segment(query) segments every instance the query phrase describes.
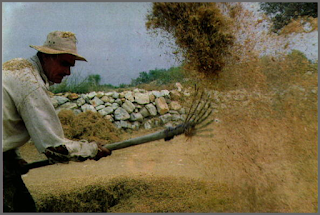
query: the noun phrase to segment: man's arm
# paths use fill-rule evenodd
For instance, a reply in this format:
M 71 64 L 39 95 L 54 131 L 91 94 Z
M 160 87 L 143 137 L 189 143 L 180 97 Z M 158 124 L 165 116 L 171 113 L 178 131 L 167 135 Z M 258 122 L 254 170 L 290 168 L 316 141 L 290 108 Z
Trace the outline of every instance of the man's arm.
M 64 138 L 63 130 L 59 119 L 52 104 L 50 99 L 46 93 L 45 89 L 40 88 L 30 93 L 18 107 L 19 112 L 33 141 L 39 152 L 45 153 L 46 155 L 59 162 L 68 160 L 81 161 L 88 159 L 93 159 L 98 160 L 101 158 L 111 154 L 111 152 L 103 148 L 96 143 L 92 142 L 91 143 L 80 141 L 73 141 Z

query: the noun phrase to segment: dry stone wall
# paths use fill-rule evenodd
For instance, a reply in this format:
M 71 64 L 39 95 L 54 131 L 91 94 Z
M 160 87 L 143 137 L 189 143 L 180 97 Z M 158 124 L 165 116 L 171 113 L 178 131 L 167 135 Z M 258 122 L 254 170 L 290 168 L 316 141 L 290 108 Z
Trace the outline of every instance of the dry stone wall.
M 149 129 L 160 126 L 174 126 L 182 123 L 186 116 L 186 109 L 178 102 L 178 98 L 183 94 L 180 88 L 176 90 L 149 91 L 142 89 L 135 89 L 131 91 L 117 92 L 92 92 L 85 94 L 66 93 L 64 94 L 60 93 L 51 96 L 51 100 L 58 114 L 62 109 L 68 109 L 73 111 L 76 114 L 87 111 L 97 112 L 115 124 L 118 128 L 126 130 L 128 129 L 137 130 L 141 128 Z

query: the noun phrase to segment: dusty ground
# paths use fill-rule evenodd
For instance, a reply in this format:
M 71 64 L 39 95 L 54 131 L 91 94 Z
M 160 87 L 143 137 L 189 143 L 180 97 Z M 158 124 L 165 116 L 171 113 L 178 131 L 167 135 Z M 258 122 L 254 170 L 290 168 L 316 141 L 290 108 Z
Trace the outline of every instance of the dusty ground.
M 203 212 L 226 211 L 224 205 L 225 188 L 219 182 L 222 178 L 216 177 L 222 169 L 218 166 L 212 171 L 212 163 L 208 158 L 208 152 L 212 155 L 219 152 L 218 146 L 211 137 L 197 137 L 187 140 L 183 134 L 169 141 L 160 140 L 124 149 L 114 151 L 112 155 L 97 161 L 90 160 L 83 162 L 72 162 L 68 164 L 57 164 L 32 170 L 27 174 L 22 177 L 31 193 L 37 202 L 42 202 L 47 199 L 46 194 L 60 196 L 61 193 L 73 192 L 92 184 L 107 184 L 114 179 L 120 179 L 120 183 L 123 183 L 122 178 L 134 179 L 140 181 L 144 185 L 154 187 L 146 189 L 152 194 L 139 193 L 135 196 L 112 208 L 113 212 L 190 212 Z M 28 144 L 21 149 L 21 153 L 29 162 L 35 160 L 41 160 L 45 157 L 40 156 L 32 144 Z M 146 134 L 156 130 L 139 132 L 132 135 L 125 134 L 125 139 Z M 187 180 L 194 180 L 209 183 L 204 187 L 197 188 L 197 184 Z M 126 185 L 128 190 L 139 189 L 139 185 Z M 100 199 L 101 192 L 99 190 L 98 194 L 89 194 L 97 197 L 92 197 Z M 58 200 L 50 200 L 50 204 L 65 204 L 57 202 Z M 209 207 L 200 204 L 204 201 L 209 201 Z M 217 186 L 220 188 L 209 189 L 208 186 Z M 216 189 L 221 189 L 224 193 L 215 192 Z M 188 208 L 195 204 L 195 209 Z M 195 198 L 201 198 L 196 201 Z M 179 193 L 183 190 L 183 194 Z M 213 197 L 217 195 L 217 199 Z M 89 204 L 91 208 L 93 204 Z
M 122 176 L 142 175 L 186 177 L 197 179 L 208 179 L 212 180 L 212 171 L 209 176 L 206 167 L 206 153 L 208 153 L 208 149 L 214 152 L 217 145 L 214 144 L 214 140 L 206 137 L 194 137 L 189 141 L 182 135 L 168 141 L 161 140 L 132 147 L 114 151 L 110 157 L 103 158 L 98 161 L 89 160 L 84 162 L 71 162 L 68 164 L 57 164 L 32 170 L 27 174 L 23 178 L 28 187 L 36 187 L 41 184 L 49 189 L 54 189 L 55 184 L 61 186 L 59 181 L 64 180 L 71 180 L 79 178 L 85 178 L 89 181 L 97 177 L 105 177 L 107 180 L 118 176 Z M 29 163 L 35 158 L 39 160 L 43 156 L 39 156 L 33 146 L 30 144 L 20 150 Z M 144 131 L 130 136 L 129 134 L 125 135 L 129 138 L 146 134 L 151 131 Z

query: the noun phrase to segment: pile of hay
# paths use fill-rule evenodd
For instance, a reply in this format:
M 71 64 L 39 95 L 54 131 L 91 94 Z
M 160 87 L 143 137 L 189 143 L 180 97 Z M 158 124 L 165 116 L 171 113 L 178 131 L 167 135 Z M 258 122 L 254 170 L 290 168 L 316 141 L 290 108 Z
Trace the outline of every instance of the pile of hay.
M 228 212 L 232 211 L 232 203 L 230 194 L 225 186 L 218 185 L 190 179 L 183 178 L 163 177 L 149 177 L 145 178 L 137 177 L 125 177 L 121 176 L 104 182 L 100 181 L 80 188 L 69 191 L 56 194 L 46 194 L 37 199 L 37 207 L 39 212 L 90 212 L 133 213 L 139 212 L 141 213 L 186 212 Z
M 105 144 L 116 142 L 120 140 L 119 136 L 120 130 L 115 127 L 109 120 L 104 118 L 103 116 L 98 113 L 94 113 L 90 111 L 84 112 L 77 115 L 71 110 L 61 110 L 58 115 L 62 125 L 64 132 L 66 138 L 74 140 L 78 140 L 85 139 L 85 140 L 98 142 L 104 145 Z

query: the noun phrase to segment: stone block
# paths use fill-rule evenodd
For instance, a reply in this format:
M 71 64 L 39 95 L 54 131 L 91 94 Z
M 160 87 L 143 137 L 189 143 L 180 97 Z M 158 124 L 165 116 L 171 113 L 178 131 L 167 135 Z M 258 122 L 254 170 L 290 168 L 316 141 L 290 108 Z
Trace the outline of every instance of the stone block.
M 156 116 L 157 115 L 157 111 L 156 107 L 152 104 L 149 104 L 145 105 L 145 107 L 149 112 L 151 116 Z
M 164 97 L 160 97 L 155 100 L 155 101 L 158 113 L 161 115 L 162 115 L 168 112 L 169 110 L 169 108 Z
M 128 113 L 132 113 L 134 111 L 135 107 L 135 105 L 131 102 L 129 100 L 125 100 L 125 101 L 122 106 Z
M 115 120 L 126 120 L 130 118 L 130 116 L 128 112 L 123 108 L 122 107 L 118 107 L 114 112 L 115 118 Z
M 135 102 L 137 102 L 139 104 L 148 104 L 150 102 L 149 95 L 146 93 L 135 93 Z

